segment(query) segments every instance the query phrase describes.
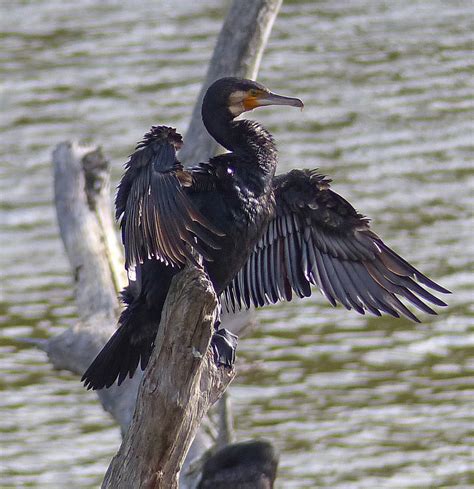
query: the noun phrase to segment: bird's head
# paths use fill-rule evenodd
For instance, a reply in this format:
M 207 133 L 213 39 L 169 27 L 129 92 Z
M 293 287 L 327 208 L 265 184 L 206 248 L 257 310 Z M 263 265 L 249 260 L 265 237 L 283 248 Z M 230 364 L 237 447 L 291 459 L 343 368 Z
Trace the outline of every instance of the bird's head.
M 278 95 L 270 91 L 263 85 L 254 81 L 242 78 L 226 77 L 218 80 L 209 87 L 204 98 L 203 107 L 226 109 L 233 119 L 244 112 L 252 110 L 257 107 L 273 105 L 283 105 L 303 108 L 304 104 L 300 99 L 296 98 Z

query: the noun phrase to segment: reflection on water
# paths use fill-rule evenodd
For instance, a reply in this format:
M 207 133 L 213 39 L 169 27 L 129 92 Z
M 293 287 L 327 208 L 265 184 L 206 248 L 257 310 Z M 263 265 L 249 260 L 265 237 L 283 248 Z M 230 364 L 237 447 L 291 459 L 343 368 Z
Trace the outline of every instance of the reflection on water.
M 333 309 L 317 294 L 311 299 L 260 310 L 261 328 L 239 344 L 239 376 L 231 389 L 239 439 L 264 435 L 282 450 L 279 488 L 466 487 L 473 483 L 471 471 L 473 406 L 472 357 L 472 252 L 472 113 L 472 5 L 471 1 L 334 1 L 286 1 L 274 28 L 259 78 L 275 91 L 303 98 L 305 112 L 264 109 L 254 114 L 270 128 L 279 143 L 282 169 L 318 166 L 336 181 L 333 187 L 373 219 L 373 227 L 395 248 L 422 270 L 453 291 L 447 310 L 417 326 L 401 319 L 361 317 L 340 308 Z M 2 66 L 0 190 L 2 283 L 0 313 L 2 471 L 0 477 L 1 487 L 96 487 L 119 441 L 118 429 L 72 374 L 51 371 L 43 353 L 20 342 L 23 337 L 47 338 L 76 321 L 68 266 L 58 236 L 52 202 L 50 151 L 58 141 L 76 137 L 98 141 L 113 159 L 115 180 L 134 144 L 152 123 L 170 123 L 184 131 L 224 12 L 221 1 L 104 2 L 44 0 L 40 2 L 16 2 L 2 11 Z

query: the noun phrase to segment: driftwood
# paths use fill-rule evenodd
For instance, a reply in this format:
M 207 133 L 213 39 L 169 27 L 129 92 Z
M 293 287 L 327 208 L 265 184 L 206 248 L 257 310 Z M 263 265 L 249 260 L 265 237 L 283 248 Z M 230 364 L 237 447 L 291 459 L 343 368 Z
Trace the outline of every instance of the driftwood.
M 74 277 L 75 293 L 80 321 L 72 328 L 49 340 L 45 349 L 55 368 L 68 370 L 81 375 L 98 352 L 115 330 L 119 308 L 118 294 L 126 279 L 122 266 L 121 249 L 118 243 L 116 230 L 111 215 L 109 173 L 108 162 L 97 148 L 80 146 L 76 143 L 60 143 L 53 154 L 56 208 L 61 235 Z M 133 413 L 140 376 L 128 381 L 123 390 L 115 386 L 98 392 L 102 405 L 119 423 L 123 433 L 127 429 Z
M 74 276 L 76 299 L 80 321 L 73 327 L 48 341 L 45 348 L 54 367 L 82 374 L 100 349 L 115 330 L 119 308 L 117 294 L 125 283 L 122 254 L 111 215 L 108 163 L 98 148 L 82 147 L 76 143 L 60 143 L 53 153 L 56 207 L 61 234 Z M 217 146 L 204 135 L 200 114 L 202 94 L 210 83 L 221 76 L 232 75 L 255 77 L 264 47 L 282 0 L 234 0 L 219 37 L 203 88 L 196 105 L 180 158 L 184 161 L 200 161 L 215 153 Z M 158 475 L 152 487 L 174 487 L 158 483 L 161 477 L 176 477 L 196 427 L 194 425 L 188 438 L 179 438 L 180 444 L 166 447 L 165 439 L 159 449 L 153 438 L 153 446 L 149 446 L 150 438 L 142 438 L 140 448 L 150 455 L 149 465 L 141 468 L 149 475 L 156 467 L 156 475 L 164 470 L 167 474 Z M 133 379 L 127 379 L 121 387 L 113 386 L 98 392 L 102 405 L 119 423 L 123 434 L 127 433 L 136 404 L 137 394 L 142 377 L 141 372 L 137 372 Z M 210 376 L 207 382 L 200 382 L 201 389 L 211 389 L 202 395 L 206 402 L 195 403 L 196 397 L 190 398 L 188 410 L 195 411 L 192 418 L 199 421 L 225 386 L 223 377 L 221 383 L 215 381 L 216 373 L 206 364 L 191 371 L 192 376 L 187 381 L 189 386 L 206 371 Z M 188 454 L 180 481 L 181 489 L 196 487 L 199 471 L 187 470 L 193 460 L 201 455 L 213 442 L 206 429 L 201 429 Z M 144 407 L 151 399 L 146 394 L 147 379 L 157 380 L 164 372 L 156 373 L 159 360 L 150 363 L 136 414 L 150 412 L 150 406 Z M 228 418 L 222 418 L 218 446 L 231 440 Z M 118 475 L 112 463 L 104 487 L 120 487 L 115 479 Z M 249 320 L 240 318 L 227 328 L 239 334 Z M 184 411 L 178 410 L 181 422 L 174 416 L 175 435 L 185 427 Z M 135 420 L 124 442 L 137 440 L 135 430 L 144 425 Z M 173 463 L 161 466 L 160 457 L 165 457 L 166 450 L 171 450 Z M 166 427 L 167 422 L 166 413 L 170 410 L 152 411 Z M 179 303 L 182 299 L 173 296 L 164 308 L 169 311 L 171 302 Z M 181 390 L 177 376 L 173 385 L 176 393 Z M 168 330 L 163 320 L 159 331 Z M 224 402 L 219 411 L 227 413 Z M 178 345 L 180 340 L 173 336 L 166 339 L 174 339 Z M 208 331 L 205 321 L 201 329 Z M 227 372 L 226 382 L 231 381 Z M 161 350 L 154 353 L 159 357 Z

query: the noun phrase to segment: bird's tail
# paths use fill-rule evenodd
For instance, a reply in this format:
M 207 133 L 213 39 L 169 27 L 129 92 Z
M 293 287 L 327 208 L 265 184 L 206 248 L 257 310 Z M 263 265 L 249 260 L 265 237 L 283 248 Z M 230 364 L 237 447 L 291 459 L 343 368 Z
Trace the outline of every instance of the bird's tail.
M 158 327 L 159 319 L 157 324 L 144 303 L 140 301 L 133 301 L 125 289 L 123 296 L 125 302 L 129 302 L 128 306 L 122 313 L 119 320 L 119 327 L 101 350 L 83 375 L 81 380 L 88 389 L 96 390 L 110 387 L 118 377 L 119 386 L 127 376 L 132 377 L 140 363 L 142 371 L 148 363 L 154 345 L 154 341 Z

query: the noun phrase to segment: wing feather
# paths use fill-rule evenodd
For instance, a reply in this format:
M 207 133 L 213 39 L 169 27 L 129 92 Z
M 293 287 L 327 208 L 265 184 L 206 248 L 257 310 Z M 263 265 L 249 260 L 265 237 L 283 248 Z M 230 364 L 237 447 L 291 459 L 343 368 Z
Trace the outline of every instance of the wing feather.
M 116 200 L 116 217 L 121 220 L 122 238 L 125 249 L 126 265 L 127 269 L 148 259 L 156 259 L 173 266 L 179 266 L 189 260 L 195 262 L 191 247 L 207 260 L 211 260 L 208 249 L 219 249 L 218 238 L 223 234 L 199 212 L 183 189 L 193 185 L 193 174 L 185 170 L 176 158 L 176 151 L 181 147 L 182 141 L 181 137 L 174 129 L 163 126 L 154 126 L 137 146 L 126 165 L 126 171 L 119 185 Z
M 368 220 L 357 212 L 348 202 L 329 188 L 329 181 L 313 170 L 294 170 L 287 174 L 275 177 L 274 186 L 276 212 L 249 259 L 225 292 L 226 299 L 234 308 L 265 305 L 284 299 L 291 300 L 293 292 L 300 297 L 311 295 L 310 285 L 316 285 L 332 305 L 339 303 L 362 314 L 367 311 L 377 316 L 385 313 L 395 317 L 405 316 L 414 321 L 420 321 L 401 300 L 409 301 L 416 308 L 428 314 L 437 314 L 425 301 L 443 307 L 445 303 L 424 287 L 443 293 L 450 292 L 431 280 L 388 247 L 369 227 Z

